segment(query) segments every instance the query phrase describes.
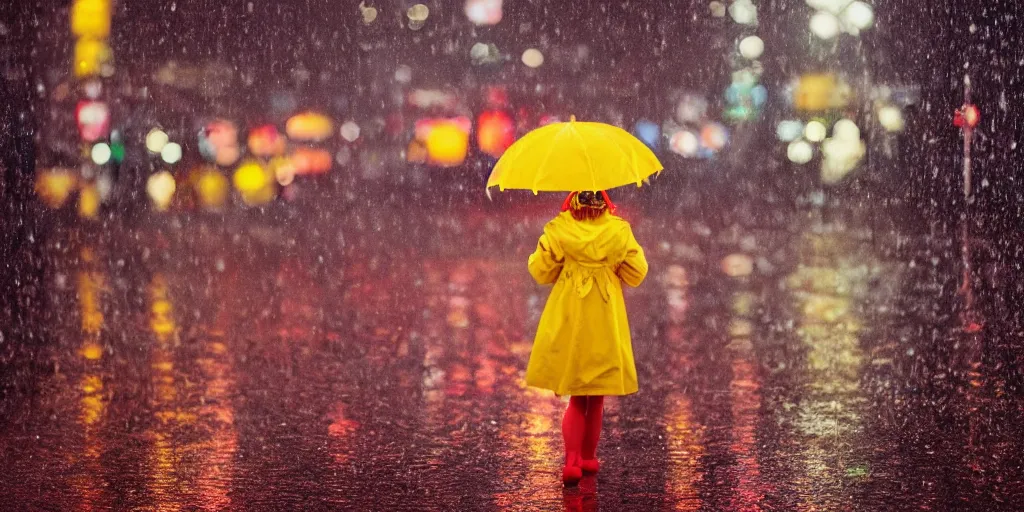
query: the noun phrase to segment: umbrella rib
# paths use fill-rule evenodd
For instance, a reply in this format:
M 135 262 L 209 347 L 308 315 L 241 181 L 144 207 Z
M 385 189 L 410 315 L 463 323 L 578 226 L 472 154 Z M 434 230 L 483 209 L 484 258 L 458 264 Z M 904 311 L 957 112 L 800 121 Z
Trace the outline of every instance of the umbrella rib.
M 531 191 L 536 194 L 538 190 L 537 187 L 537 183 L 540 179 L 543 173 L 547 172 L 547 163 L 550 159 L 556 147 L 556 144 L 552 143 L 546 155 L 540 164 L 540 168 L 535 175 L 534 180 L 531 186 Z M 561 136 L 562 132 L 561 130 L 555 134 L 555 137 L 556 142 Z
M 633 173 L 636 178 L 636 182 L 638 183 L 642 180 L 639 177 L 639 172 L 637 168 L 635 154 L 635 150 L 631 147 L 627 147 L 631 156 L 631 161 Z M 607 135 L 600 131 L 597 133 L 606 141 L 622 150 L 624 147 L 615 140 L 608 137 Z
M 589 167 L 593 190 L 594 191 L 598 191 L 596 180 L 596 174 L 593 167 L 593 163 L 591 159 L 589 154 L 586 149 L 586 141 L 584 137 L 576 130 L 574 128 L 572 133 L 580 140 L 583 151 L 584 156 L 587 162 L 588 167 Z

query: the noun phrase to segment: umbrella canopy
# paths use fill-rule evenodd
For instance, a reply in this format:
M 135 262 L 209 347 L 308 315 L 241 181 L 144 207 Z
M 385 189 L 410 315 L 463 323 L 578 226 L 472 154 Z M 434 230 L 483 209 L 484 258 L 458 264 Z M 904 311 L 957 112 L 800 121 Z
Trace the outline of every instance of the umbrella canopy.
M 497 162 L 487 182 L 487 188 L 498 186 L 501 190 L 510 189 L 569 192 L 586 190 L 599 191 L 632 184 L 640 187 L 645 179 L 664 168 L 646 145 L 621 128 L 603 123 L 589 122 L 577 122 L 574 116 L 569 122 L 555 123 L 533 130 L 511 146 Z

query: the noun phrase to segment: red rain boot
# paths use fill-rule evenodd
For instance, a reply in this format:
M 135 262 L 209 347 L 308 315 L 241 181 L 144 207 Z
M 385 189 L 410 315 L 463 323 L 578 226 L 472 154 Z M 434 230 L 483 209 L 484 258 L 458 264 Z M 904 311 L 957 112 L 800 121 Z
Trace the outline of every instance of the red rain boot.
M 582 447 L 580 467 L 585 474 L 595 474 L 599 472 L 600 464 L 596 457 L 597 448 L 599 441 L 603 418 L 603 396 L 591 396 L 587 398 L 587 403 L 585 419 L 585 432 Z

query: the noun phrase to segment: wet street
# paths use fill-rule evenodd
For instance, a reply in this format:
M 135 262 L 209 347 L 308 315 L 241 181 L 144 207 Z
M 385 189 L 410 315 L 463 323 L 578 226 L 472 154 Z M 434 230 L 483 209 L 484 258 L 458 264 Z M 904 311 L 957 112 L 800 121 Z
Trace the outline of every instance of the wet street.
M 532 283 L 525 261 L 560 199 L 544 195 L 527 203 L 440 203 L 410 211 L 401 197 L 382 204 L 354 204 L 333 214 L 236 212 L 223 216 L 150 215 L 101 229 L 60 225 L 44 243 L 46 307 L 37 340 L 5 340 L 8 369 L 0 423 L 1 503 L 12 510 L 1018 510 L 1024 497 L 1021 330 L 1011 296 L 1019 270 L 992 254 L 993 241 L 956 232 L 934 233 L 896 212 L 804 204 L 779 214 L 708 219 L 692 212 L 647 211 L 639 199 L 624 199 L 623 209 L 652 265 L 646 283 L 627 293 L 641 392 L 607 402 L 600 474 L 571 489 L 560 485 L 562 399 L 523 384 L 532 338 L 548 289 Z M 973 268 L 964 287 L 963 262 Z

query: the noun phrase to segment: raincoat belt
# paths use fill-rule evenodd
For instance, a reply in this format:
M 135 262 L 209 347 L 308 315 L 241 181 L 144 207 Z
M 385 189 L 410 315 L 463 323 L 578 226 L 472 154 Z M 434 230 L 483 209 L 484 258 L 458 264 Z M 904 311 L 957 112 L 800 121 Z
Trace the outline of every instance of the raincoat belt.
M 567 262 L 558 279 L 568 281 L 572 286 L 579 298 L 584 298 L 596 287 L 604 302 L 609 302 L 611 295 L 612 280 L 617 278 L 609 267 L 603 263 Z

